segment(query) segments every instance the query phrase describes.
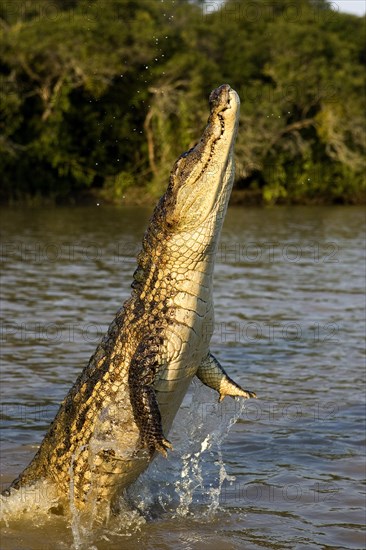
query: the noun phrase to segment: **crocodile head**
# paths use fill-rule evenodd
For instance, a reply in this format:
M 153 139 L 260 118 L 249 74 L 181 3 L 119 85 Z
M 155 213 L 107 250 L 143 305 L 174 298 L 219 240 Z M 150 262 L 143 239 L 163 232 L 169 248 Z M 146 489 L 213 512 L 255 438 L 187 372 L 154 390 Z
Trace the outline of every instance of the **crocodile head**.
M 162 200 L 162 204 L 166 223 L 173 232 L 178 231 L 195 229 L 210 219 L 215 221 L 215 227 L 223 220 L 230 194 L 234 177 L 234 168 L 233 153 L 238 124 L 240 100 L 236 92 L 227 84 L 223 84 L 212 92 L 209 99 L 210 107 L 210 113 L 207 125 L 199 142 L 191 149 L 180 156 L 173 168 L 168 189 Z
M 238 126 L 240 101 L 236 92 L 227 84 L 223 84 L 210 94 L 210 113 L 206 127 L 200 140 L 194 147 L 179 157 L 172 170 L 167 191 L 160 200 L 154 211 L 150 224 L 143 241 L 143 249 L 138 258 L 139 266 L 135 273 L 133 286 L 136 290 L 143 287 L 145 279 L 150 281 L 150 271 L 156 271 L 157 257 L 161 265 L 169 259 L 171 270 L 174 263 L 181 265 L 184 259 L 185 265 L 193 269 L 199 261 L 209 262 L 213 270 L 215 254 L 231 191 L 234 175 L 234 146 Z M 202 272 L 211 273 L 205 267 Z

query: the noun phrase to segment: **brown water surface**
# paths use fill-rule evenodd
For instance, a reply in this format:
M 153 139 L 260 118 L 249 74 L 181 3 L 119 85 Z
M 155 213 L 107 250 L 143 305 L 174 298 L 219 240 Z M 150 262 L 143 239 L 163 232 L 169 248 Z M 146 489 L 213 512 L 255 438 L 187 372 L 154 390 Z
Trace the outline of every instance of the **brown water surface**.
M 366 546 L 362 527 L 365 518 L 364 473 L 365 464 L 364 385 L 364 275 L 364 215 L 362 209 L 329 207 L 327 208 L 229 209 L 217 258 L 215 285 L 216 319 L 212 350 L 235 380 L 258 393 L 259 400 L 247 402 L 244 409 L 234 399 L 218 404 L 215 393 L 195 382 L 182 407 L 170 438 L 175 448 L 166 461 L 160 456 L 130 491 L 131 502 L 140 509 L 141 518 L 128 511 L 113 519 L 107 529 L 87 535 L 77 526 L 72 530 L 62 517 L 23 517 L 2 525 L 1 550 L 60 550 L 65 548 L 222 550 L 251 549 L 362 549 Z M 150 212 L 143 208 L 92 207 L 40 210 L 2 210 L 2 246 L 1 479 L 3 487 L 17 475 L 33 455 L 66 392 L 88 360 L 118 308 L 128 296 L 137 253 Z M 229 423 L 238 418 L 228 434 Z

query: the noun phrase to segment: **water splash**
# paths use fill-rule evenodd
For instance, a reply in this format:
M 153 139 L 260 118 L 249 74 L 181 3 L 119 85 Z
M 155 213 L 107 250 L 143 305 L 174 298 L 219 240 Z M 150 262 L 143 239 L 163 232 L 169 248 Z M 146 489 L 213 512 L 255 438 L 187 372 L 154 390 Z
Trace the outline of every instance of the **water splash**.
M 204 504 L 203 513 L 207 518 L 211 518 L 219 507 L 222 485 L 226 480 L 230 482 L 234 481 L 236 477 L 228 475 L 223 458 L 221 447 L 231 428 L 239 418 L 245 407 L 245 401 L 238 399 L 227 401 L 222 404 L 207 401 L 207 390 L 198 384 L 194 386 L 191 404 L 187 413 L 187 418 L 182 426 L 184 430 L 184 447 L 193 449 L 181 457 L 182 465 L 180 478 L 175 485 L 176 492 L 179 497 L 179 504 L 176 511 L 177 516 L 183 516 L 191 515 L 190 507 L 194 501 L 195 495 L 198 491 L 197 499 Z M 202 412 L 201 420 L 197 422 Z
M 227 472 L 221 448 L 223 441 L 243 411 L 246 402 L 229 399 L 220 404 L 213 401 L 214 393 L 195 381 L 178 414 L 170 438 L 174 445 L 174 451 L 169 453 L 167 459 L 159 455 L 150 466 L 118 501 L 118 512 L 105 516 L 103 522 L 98 520 L 98 502 L 92 514 L 85 514 L 73 505 L 73 478 L 71 470 L 70 495 L 70 515 L 63 520 L 59 515 L 57 521 L 62 521 L 73 539 L 66 546 L 75 550 L 95 550 L 109 541 L 120 539 L 122 548 L 124 538 L 133 536 L 143 530 L 146 521 L 153 519 L 173 518 L 181 519 L 187 517 L 210 522 L 220 508 L 220 498 L 224 482 L 235 480 Z M 34 488 L 31 488 L 27 498 L 17 492 L 9 497 L 1 497 L 5 502 L 3 517 L 7 517 L 7 509 L 13 520 L 14 514 L 14 498 L 19 500 L 19 517 L 24 518 L 24 510 L 28 508 L 34 519 L 34 506 L 30 507 L 30 498 L 34 500 Z M 50 492 L 47 499 L 42 497 L 39 502 L 39 508 L 45 511 L 44 518 L 55 521 L 56 517 L 50 518 L 49 509 L 57 504 L 57 499 L 52 499 Z M 46 490 L 42 489 L 38 494 L 47 495 Z M 95 452 L 100 449 L 96 445 Z M 42 521 L 39 515 L 37 521 Z
M 52 484 L 45 480 L 40 480 L 32 485 L 10 490 L 9 496 L 0 495 L 0 521 L 4 521 L 8 528 L 10 522 L 22 518 L 29 513 L 32 517 L 36 517 L 41 521 L 49 517 L 49 513 L 52 508 L 56 508 L 58 504 L 58 499 L 56 489 Z
M 225 481 L 231 482 L 235 480 L 235 476 L 228 476 L 221 449 L 222 443 L 232 427 L 241 415 L 245 406 L 245 401 L 229 399 L 220 404 L 213 402 L 213 392 L 198 383 L 193 382 L 191 393 L 187 397 L 176 417 L 173 429 L 169 437 L 174 444 L 174 451 L 168 454 L 168 459 L 158 456 L 150 466 L 128 490 L 129 501 L 146 517 L 160 517 L 165 514 L 174 517 L 180 518 L 199 514 L 201 519 L 211 519 L 219 508 L 222 488 Z
M 73 535 L 73 543 L 71 547 L 72 550 L 98 550 L 99 543 L 106 542 L 115 541 L 117 537 L 121 539 L 132 536 L 141 530 L 146 521 L 137 510 L 132 510 L 127 503 L 121 497 L 118 515 L 111 515 L 104 524 L 99 524 L 93 523 L 91 529 L 88 525 L 88 521 L 90 525 L 90 520 L 86 520 L 79 512 L 75 517 L 71 526 Z M 123 543 L 120 547 L 123 548 Z

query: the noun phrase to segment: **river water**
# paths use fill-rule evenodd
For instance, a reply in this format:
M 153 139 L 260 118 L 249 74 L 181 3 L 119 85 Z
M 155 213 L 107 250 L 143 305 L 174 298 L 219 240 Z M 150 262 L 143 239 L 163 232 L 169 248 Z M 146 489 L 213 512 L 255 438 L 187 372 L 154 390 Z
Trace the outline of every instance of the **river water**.
M 362 209 L 345 207 L 283 208 L 266 209 L 229 208 L 218 254 L 215 276 L 215 323 L 212 350 L 233 378 L 247 388 L 256 391 L 259 399 L 242 403 L 227 398 L 220 406 L 213 391 L 195 382 L 185 400 L 170 435 L 175 449 L 166 460 L 160 456 L 130 491 L 130 501 L 139 511 L 124 511 L 106 527 L 90 533 L 81 525 L 68 525 L 62 516 L 47 517 L 23 513 L 2 523 L 1 550 L 60 550 L 68 548 L 176 550 L 297 549 L 363 549 L 365 512 L 364 337 L 364 237 L 365 219 Z M 121 303 L 128 297 L 135 259 L 150 212 L 147 208 L 95 207 L 2 211 L 2 246 L 1 481 L 3 489 L 31 459 L 64 396 L 89 358 Z

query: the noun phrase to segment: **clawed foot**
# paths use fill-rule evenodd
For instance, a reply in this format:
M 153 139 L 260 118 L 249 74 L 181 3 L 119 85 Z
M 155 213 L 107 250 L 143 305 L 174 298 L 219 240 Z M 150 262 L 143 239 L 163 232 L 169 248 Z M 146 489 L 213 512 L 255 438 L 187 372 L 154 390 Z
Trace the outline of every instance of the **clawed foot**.
M 168 440 L 162 435 L 156 436 L 150 436 L 145 437 L 145 442 L 144 447 L 148 449 L 151 457 L 154 453 L 156 451 L 162 454 L 167 459 L 167 450 L 173 450 L 173 447 L 169 440 Z
M 166 458 L 167 458 L 167 450 L 173 450 L 173 446 L 172 445 L 168 440 L 163 437 L 162 436 L 161 440 L 157 441 L 154 442 L 153 451 L 155 450 L 159 452 Z
M 248 390 L 245 390 L 238 386 L 238 388 L 241 390 L 236 393 L 232 394 L 228 393 L 220 393 L 219 400 L 220 403 L 226 396 L 235 397 L 242 397 L 246 399 L 253 398 L 257 399 L 257 397 L 256 393 Z

